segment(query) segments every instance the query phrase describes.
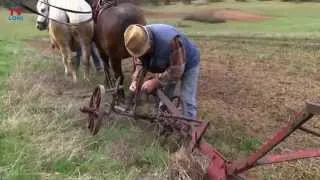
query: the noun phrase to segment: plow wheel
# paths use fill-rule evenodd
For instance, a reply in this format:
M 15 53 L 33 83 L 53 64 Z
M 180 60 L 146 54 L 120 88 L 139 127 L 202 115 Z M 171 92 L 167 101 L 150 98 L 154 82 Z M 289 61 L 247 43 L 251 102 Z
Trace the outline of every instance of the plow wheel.
M 88 128 L 90 132 L 94 135 L 96 135 L 98 132 L 101 126 L 102 122 L 102 120 L 105 114 L 104 103 L 103 101 L 105 93 L 105 89 L 103 85 L 98 85 L 94 90 L 94 91 L 90 99 L 89 106 L 89 110 L 90 108 L 91 112 L 87 114 L 89 114 L 88 121 Z

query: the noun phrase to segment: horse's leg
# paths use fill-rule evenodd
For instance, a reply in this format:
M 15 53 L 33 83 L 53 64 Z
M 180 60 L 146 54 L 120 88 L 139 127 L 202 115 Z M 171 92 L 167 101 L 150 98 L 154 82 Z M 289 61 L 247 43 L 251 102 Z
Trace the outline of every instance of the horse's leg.
M 89 78 L 90 64 L 90 58 L 91 48 L 91 44 L 85 43 L 87 44 L 83 43 L 82 44 L 82 59 L 85 66 L 84 79 L 88 81 L 89 80 L 88 76 Z
M 55 41 L 53 39 L 49 34 L 49 38 L 51 46 L 52 49 L 57 48 L 58 48 Z M 61 51 L 60 50 L 60 52 L 61 52 Z
M 65 48 L 63 47 L 64 48 L 60 48 L 60 52 L 62 56 L 62 61 L 64 65 L 65 73 L 66 76 L 71 74 L 70 73 L 68 70 L 68 62 L 67 64 L 68 60 L 67 62 L 68 56 L 68 54 Z
M 73 57 L 71 47 L 72 40 L 71 35 L 67 27 L 64 25 L 50 21 L 49 26 L 49 34 L 52 39 L 59 47 L 60 51 L 63 56 L 63 61 L 65 69 L 65 74 L 68 75 L 71 73 L 74 82 L 78 81 L 77 80 L 76 74 L 73 67 L 73 60 L 72 62 Z
M 68 52 L 67 46 L 69 46 L 62 40 L 59 41 L 60 45 L 59 43 L 60 48 L 59 49 L 62 56 L 62 61 L 64 65 L 65 75 L 66 76 L 71 75 L 70 68 L 68 66 L 68 59 L 70 55 Z M 55 41 L 54 39 L 51 40 Z
M 110 72 L 109 57 L 107 53 L 107 49 L 105 47 L 104 49 L 104 44 L 108 42 L 105 38 L 100 37 L 97 35 L 104 34 L 100 32 L 102 31 L 96 31 L 93 38 L 93 42 L 94 42 L 99 53 L 101 59 L 103 63 L 105 78 L 104 83 L 106 86 L 106 87 L 110 88 L 114 87 L 114 82 L 113 84 L 112 78 Z
M 102 51 L 101 50 L 100 55 L 103 61 L 104 65 L 105 81 L 106 88 L 107 87 L 111 88 L 114 87 L 114 82 L 111 76 L 109 62 L 109 56 L 108 56 Z
M 77 82 L 77 77 L 76 68 L 77 64 L 76 66 L 76 61 L 72 53 L 71 47 L 69 46 L 66 47 L 67 57 L 67 61 L 69 69 L 69 70 L 71 73 L 74 84 L 75 83 Z
M 94 32 L 94 25 L 93 21 L 91 21 L 78 27 L 76 31 L 73 33 L 75 39 L 76 37 L 79 41 L 81 48 L 82 52 L 82 56 L 83 64 L 85 65 L 84 78 L 85 80 L 89 80 L 90 62 L 91 52 L 91 48 Z
M 120 78 L 120 85 L 123 86 L 124 78 L 124 76 L 122 71 L 121 60 L 123 59 L 119 58 L 116 58 L 110 57 L 111 64 L 113 69 L 114 73 L 116 79 Z M 120 96 L 120 97 L 124 99 L 125 97 L 124 89 L 123 88 L 118 92 Z

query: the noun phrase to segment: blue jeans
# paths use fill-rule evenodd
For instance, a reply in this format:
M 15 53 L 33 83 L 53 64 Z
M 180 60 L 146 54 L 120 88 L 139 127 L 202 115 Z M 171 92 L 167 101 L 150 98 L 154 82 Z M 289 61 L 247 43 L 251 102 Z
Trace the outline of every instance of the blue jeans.
M 99 58 L 96 53 L 96 51 L 94 51 L 94 47 L 92 45 L 91 48 L 91 54 L 93 59 L 94 65 L 95 63 L 96 68 L 98 71 L 102 69 L 101 64 Z M 77 64 L 79 67 L 81 60 L 81 58 L 80 58 L 82 54 L 81 47 L 78 49 L 77 50 L 77 54 L 76 56 Z
M 182 105 L 183 115 L 187 118 L 193 119 L 196 120 L 197 118 L 197 103 L 196 99 L 197 93 L 198 79 L 200 67 L 200 63 L 196 66 L 191 68 L 184 72 L 184 74 L 181 80 L 180 95 L 180 97 L 182 101 Z M 174 97 L 174 91 L 176 87 L 176 82 L 169 82 L 164 88 L 164 93 L 170 98 Z

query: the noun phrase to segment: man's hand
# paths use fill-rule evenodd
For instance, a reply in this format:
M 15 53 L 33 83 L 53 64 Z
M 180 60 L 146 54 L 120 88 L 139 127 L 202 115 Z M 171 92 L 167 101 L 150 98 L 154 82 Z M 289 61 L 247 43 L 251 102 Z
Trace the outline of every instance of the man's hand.
M 155 79 L 148 80 L 143 83 L 142 87 L 142 91 L 149 93 L 153 92 L 156 88 L 160 87 L 160 85 L 161 85 L 159 80 L 157 78 L 153 78 Z
M 137 81 L 132 81 L 131 86 L 130 84 L 129 90 L 133 92 L 136 92 L 137 88 Z

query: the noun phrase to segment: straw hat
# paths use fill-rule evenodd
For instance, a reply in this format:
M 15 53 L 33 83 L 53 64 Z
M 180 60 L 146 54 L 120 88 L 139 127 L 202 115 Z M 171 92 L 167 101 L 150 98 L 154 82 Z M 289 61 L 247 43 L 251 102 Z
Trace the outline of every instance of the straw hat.
M 132 25 L 128 26 L 124 34 L 124 39 L 126 48 L 130 54 L 134 57 L 140 57 L 146 53 L 150 47 L 150 41 L 148 32 L 144 26 L 137 24 Z

